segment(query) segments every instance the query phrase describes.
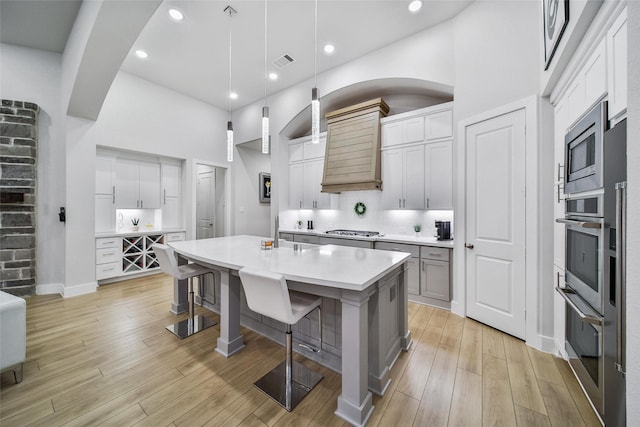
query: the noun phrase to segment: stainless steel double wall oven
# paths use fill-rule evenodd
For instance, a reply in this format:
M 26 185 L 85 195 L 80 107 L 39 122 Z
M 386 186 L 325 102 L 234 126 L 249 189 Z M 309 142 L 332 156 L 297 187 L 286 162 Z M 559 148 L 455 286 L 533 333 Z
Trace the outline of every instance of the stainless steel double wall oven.
M 625 425 L 624 345 L 625 246 L 626 202 L 626 119 L 608 130 L 606 102 L 601 102 L 585 115 L 567 134 L 565 140 L 565 191 L 566 215 L 555 220 L 566 225 L 565 284 L 556 288 L 566 301 L 566 349 L 571 367 L 606 425 Z

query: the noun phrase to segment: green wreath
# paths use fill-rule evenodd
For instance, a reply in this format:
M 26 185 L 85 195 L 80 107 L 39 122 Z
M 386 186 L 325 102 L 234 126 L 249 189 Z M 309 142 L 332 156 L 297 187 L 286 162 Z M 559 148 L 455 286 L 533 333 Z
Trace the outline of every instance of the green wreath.
M 357 202 L 354 207 L 354 212 L 355 210 L 356 215 L 360 216 L 364 215 L 366 211 L 366 207 L 364 203 L 360 202 Z

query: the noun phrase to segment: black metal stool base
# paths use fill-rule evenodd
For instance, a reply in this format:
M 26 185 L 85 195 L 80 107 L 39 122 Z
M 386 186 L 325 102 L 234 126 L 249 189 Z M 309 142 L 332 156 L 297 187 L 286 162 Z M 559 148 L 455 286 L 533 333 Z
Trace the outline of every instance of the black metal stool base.
M 286 372 L 286 360 L 253 384 L 258 388 L 273 399 L 288 411 L 293 410 L 297 405 L 323 378 L 323 376 L 294 360 L 292 364 L 292 377 L 290 387 L 287 387 Z
M 195 334 L 201 331 L 217 324 L 218 323 L 202 315 L 195 315 L 193 319 L 189 318 L 171 325 L 170 325 L 165 328 L 174 334 L 181 339 L 183 339 Z

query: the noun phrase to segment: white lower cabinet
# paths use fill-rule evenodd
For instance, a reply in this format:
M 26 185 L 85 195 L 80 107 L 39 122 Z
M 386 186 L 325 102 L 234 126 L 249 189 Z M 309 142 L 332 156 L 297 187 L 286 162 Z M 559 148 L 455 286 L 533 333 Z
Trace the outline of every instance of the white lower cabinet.
M 122 274 L 122 238 L 116 237 L 110 237 L 108 238 L 100 238 L 96 239 L 96 280 L 105 279 L 118 276 Z
M 174 241 L 185 240 L 186 232 L 173 232 L 169 233 L 147 234 L 96 238 L 96 280 L 110 279 L 116 277 L 156 270 L 160 267 L 151 245 L 157 243 L 168 243 Z

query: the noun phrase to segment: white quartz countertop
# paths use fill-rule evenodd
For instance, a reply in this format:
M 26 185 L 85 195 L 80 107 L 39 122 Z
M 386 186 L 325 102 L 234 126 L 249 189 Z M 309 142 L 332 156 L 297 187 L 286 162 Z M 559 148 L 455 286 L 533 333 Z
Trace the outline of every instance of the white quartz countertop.
M 341 238 L 355 240 L 375 241 L 402 243 L 447 248 L 454 248 L 454 240 L 442 241 L 437 240 L 437 238 L 432 236 L 415 236 L 400 234 L 383 234 L 374 237 L 352 236 L 346 236 L 330 234 L 326 234 L 325 230 L 316 229 L 312 230 L 300 229 L 282 229 L 278 230 L 282 233 L 286 233 L 310 235 L 321 237 Z
M 142 229 L 138 231 L 125 230 L 118 232 L 106 232 L 96 233 L 95 237 L 97 238 L 120 237 L 124 237 L 140 235 L 149 235 L 162 234 L 182 232 L 186 232 L 186 229 L 177 229 L 174 228 L 170 229 Z
M 407 260 L 411 255 L 406 252 L 395 252 L 335 245 L 307 246 L 303 251 L 294 251 L 291 243 L 286 243 L 277 248 L 262 251 L 260 242 L 266 238 L 254 236 L 239 235 L 219 238 L 173 242 L 169 244 L 178 253 L 191 260 L 234 270 L 238 270 L 244 267 L 252 267 L 282 274 L 287 280 L 358 291 L 364 290 Z

